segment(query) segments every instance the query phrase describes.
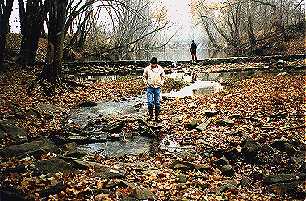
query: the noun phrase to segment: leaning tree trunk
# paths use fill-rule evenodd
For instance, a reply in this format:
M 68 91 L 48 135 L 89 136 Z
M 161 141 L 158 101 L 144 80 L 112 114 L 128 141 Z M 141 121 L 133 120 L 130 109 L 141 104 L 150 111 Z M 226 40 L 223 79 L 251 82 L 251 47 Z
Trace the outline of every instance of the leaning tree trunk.
M 3 63 L 4 59 L 4 55 L 6 43 L 6 36 L 7 32 L 6 34 L 7 31 L 5 31 L 5 26 L 7 26 L 5 22 L 4 23 L 4 18 L 3 20 L 1 15 L 0 18 L 0 50 L 1 48 L 0 55 L 0 66 Z
M 250 47 L 251 52 L 255 52 L 254 51 L 256 47 L 256 43 L 257 43 L 255 34 L 254 33 L 253 23 L 253 19 L 251 11 L 252 10 L 251 3 L 252 2 L 248 2 L 247 13 L 248 28 L 247 33 L 248 31 L 248 35 Z
M 13 5 L 13 1 L 15 0 L 6 0 L 5 4 L 4 1 L 5 0 L 1 1 L 0 2 L 0 64 L 3 63 L 4 59 L 4 54 L 6 46 L 6 36 L 9 30 L 9 20 L 11 13 Z
M 59 76 L 61 73 L 63 55 L 64 37 L 64 28 L 66 16 L 66 8 L 69 0 L 54 0 L 50 2 L 49 14 L 48 35 L 48 48 L 47 63 L 42 73 L 45 78 L 50 82 L 55 83 L 59 80 Z
M 41 36 L 41 31 L 43 28 L 43 23 L 46 15 L 46 11 L 45 6 L 42 2 L 42 0 L 29 0 L 27 1 L 26 12 L 24 9 L 23 0 L 19 0 L 19 4 L 21 23 L 22 42 L 21 47 L 20 54 L 18 59 L 18 63 L 25 65 L 33 65 L 35 61 L 36 53 L 37 53 L 39 37 Z

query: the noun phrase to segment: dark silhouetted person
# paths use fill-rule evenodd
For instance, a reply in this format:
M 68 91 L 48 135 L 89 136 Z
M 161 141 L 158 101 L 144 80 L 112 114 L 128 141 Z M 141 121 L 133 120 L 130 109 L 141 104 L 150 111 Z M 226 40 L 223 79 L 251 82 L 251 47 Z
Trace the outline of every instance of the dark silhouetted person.
M 196 53 L 197 46 L 194 41 L 193 39 L 191 45 L 190 50 L 192 57 L 192 62 L 197 62 L 197 58 Z

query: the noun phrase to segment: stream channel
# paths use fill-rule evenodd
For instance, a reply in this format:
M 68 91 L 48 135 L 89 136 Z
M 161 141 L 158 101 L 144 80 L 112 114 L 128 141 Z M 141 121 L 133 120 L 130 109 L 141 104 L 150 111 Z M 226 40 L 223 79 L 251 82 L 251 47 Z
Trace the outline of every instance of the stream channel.
M 84 143 L 79 143 L 78 150 L 87 154 L 98 154 L 105 157 L 123 157 L 126 155 L 132 155 L 147 154 L 152 152 L 152 148 L 156 150 L 156 146 L 171 153 L 180 153 L 188 151 L 193 148 L 181 147 L 175 141 L 173 136 L 166 136 L 162 139 L 157 139 L 153 136 L 159 131 L 160 127 L 151 127 L 146 124 L 144 120 L 147 113 L 145 91 L 142 95 L 128 99 L 124 101 L 114 102 L 99 102 L 96 106 L 90 107 L 81 107 L 72 111 L 69 115 L 68 121 L 68 125 L 79 128 L 82 132 L 75 133 L 69 136 L 70 140 Z M 223 90 L 224 85 L 230 87 L 232 82 L 266 74 L 266 73 L 275 74 L 275 76 L 280 73 L 302 73 L 300 72 L 283 72 L 258 71 L 249 71 L 213 73 L 199 74 L 198 80 L 185 87 L 180 90 L 162 94 L 162 98 L 171 98 L 205 94 L 211 94 Z M 93 80 L 102 81 L 116 80 L 121 77 L 116 76 L 92 77 L 82 78 L 83 81 Z M 174 73 L 167 76 L 177 79 L 190 80 L 190 76 L 182 74 Z

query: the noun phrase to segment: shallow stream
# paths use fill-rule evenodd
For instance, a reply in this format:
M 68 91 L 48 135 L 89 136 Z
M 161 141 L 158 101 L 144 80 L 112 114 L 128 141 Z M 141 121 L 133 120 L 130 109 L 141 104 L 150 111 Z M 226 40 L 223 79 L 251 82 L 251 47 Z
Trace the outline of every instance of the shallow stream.
M 145 119 L 147 110 L 146 107 L 146 99 L 145 94 L 141 95 L 141 96 L 130 98 L 124 101 L 116 102 L 100 102 L 96 107 L 86 107 L 80 108 L 72 112 L 70 116 L 69 123 L 77 124 L 82 129 L 88 129 L 87 126 L 90 122 L 93 122 L 101 117 L 106 118 L 111 120 L 131 118 L 138 119 Z M 150 148 L 153 139 L 149 137 L 140 135 L 132 135 L 132 137 L 127 137 L 126 133 L 122 132 L 112 135 L 119 135 L 114 139 L 110 138 L 103 142 L 80 145 L 78 149 L 91 153 L 96 153 L 108 157 L 115 157 L 127 155 L 136 155 L 150 152 Z M 162 98 L 169 97 L 171 98 L 205 94 L 211 94 L 222 90 L 224 84 L 227 85 L 234 81 L 246 79 L 255 76 L 261 75 L 270 72 L 251 70 L 253 71 L 234 72 L 214 73 L 198 74 L 198 80 L 185 87 L 178 91 L 162 94 Z M 160 143 L 160 148 L 165 149 L 170 152 L 179 152 L 183 150 L 176 142 L 172 142 L 168 135 Z M 191 78 L 189 76 L 178 74 L 172 75 L 171 76 L 177 79 L 187 80 Z M 99 134 L 99 128 L 95 127 L 86 132 Z M 120 77 L 111 77 L 107 76 L 106 80 L 114 80 Z M 98 80 L 103 81 L 103 77 L 99 76 Z M 275 76 L 281 72 L 274 72 Z M 100 135 L 104 135 L 106 134 L 101 132 Z M 90 77 L 90 79 L 94 79 L 94 77 Z

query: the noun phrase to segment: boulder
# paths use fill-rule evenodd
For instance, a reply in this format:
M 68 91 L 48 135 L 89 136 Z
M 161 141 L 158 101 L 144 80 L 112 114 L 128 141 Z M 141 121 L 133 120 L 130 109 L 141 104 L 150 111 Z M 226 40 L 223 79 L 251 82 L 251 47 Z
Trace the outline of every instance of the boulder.
M 87 169 L 92 168 L 95 170 L 95 174 L 96 176 L 104 179 L 123 178 L 124 178 L 126 173 L 124 170 L 118 169 L 114 169 L 107 166 L 103 165 L 99 163 L 86 161 L 78 160 L 74 160 L 73 163 L 74 167 L 80 169 Z
M 232 190 L 237 190 L 237 184 L 234 182 L 228 182 L 223 184 L 218 188 L 217 193 L 217 194 L 221 195 L 220 194 L 229 190 L 231 191 Z
M 195 169 L 196 169 L 202 172 L 204 171 L 208 171 L 211 170 L 212 167 L 208 164 L 197 164 L 199 165 L 195 165 Z
M 17 127 L 14 122 L 10 121 L 0 121 L 0 139 L 2 139 L 6 136 L 15 142 L 19 144 L 27 141 L 27 135 L 24 129 Z
M 238 150 L 236 149 L 238 148 L 232 147 L 224 151 L 224 155 L 227 159 L 232 160 L 237 160 L 239 158 L 240 154 Z
M 118 133 L 122 132 L 122 128 L 123 128 L 125 124 L 124 121 L 121 121 L 117 122 L 113 122 L 106 127 L 105 130 L 106 131 L 110 133 Z
M 36 116 L 40 116 L 43 115 L 48 118 L 53 118 L 53 117 L 55 113 L 59 113 L 64 111 L 64 109 L 60 107 L 47 103 L 38 103 L 38 104 L 34 110 L 32 110 L 35 114 L 36 112 Z
M 178 184 L 179 183 L 186 183 L 187 182 L 187 178 L 186 175 L 183 174 L 179 174 L 177 177 Z
M 234 125 L 234 121 L 229 119 L 222 119 L 224 120 L 220 120 L 216 121 L 216 124 L 220 126 L 233 126 Z
M 75 143 L 66 143 L 68 144 L 64 144 L 62 147 L 65 152 L 69 152 L 73 151 L 77 149 L 77 144 Z
M 306 174 L 302 174 L 304 173 L 300 174 L 285 174 L 269 175 L 264 177 L 264 183 L 268 184 L 282 183 L 286 183 L 296 181 L 304 181 L 306 177 Z
M 250 139 L 246 139 L 248 140 L 243 141 L 241 144 L 242 149 L 241 150 L 242 155 L 246 160 L 250 160 L 255 159 L 259 152 L 261 147 L 258 143 Z
M 122 180 L 110 180 L 105 186 L 105 188 L 110 189 L 119 188 L 123 187 L 121 188 L 126 188 L 130 186 L 131 185 L 127 182 Z
M 125 171 L 121 170 L 113 169 L 109 167 L 105 166 L 101 166 L 100 168 L 94 170 L 96 171 L 96 176 L 101 178 L 104 179 L 113 179 L 115 178 L 120 179 L 125 177 Z
M 175 160 L 170 166 L 170 168 L 177 170 L 179 170 L 186 171 L 195 169 L 195 167 L 192 163 L 186 162 Z
M 268 185 L 268 187 L 270 190 L 279 194 L 289 194 L 295 198 L 299 200 L 304 200 L 305 196 L 305 192 L 304 192 L 303 188 L 300 188 L 305 181 L 306 177 L 306 173 L 300 173 L 296 174 L 281 174 L 271 175 L 265 176 L 263 180 L 264 184 Z
M 61 159 L 55 158 L 56 159 L 46 160 L 41 160 L 36 162 L 35 164 L 35 168 L 34 168 L 37 175 L 42 174 L 51 174 L 59 172 L 68 172 L 73 170 L 73 169 L 72 165 Z
M 250 187 L 252 183 L 252 179 L 248 178 L 250 177 L 243 176 L 241 179 L 240 183 L 241 187 Z
M 63 189 L 64 191 L 65 185 L 63 181 L 59 182 L 57 184 L 50 186 L 45 189 L 41 190 L 39 194 L 40 194 L 41 197 L 48 197 L 50 195 L 56 194 L 61 192 Z
M 206 116 L 208 117 L 212 117 L 218 114 L 220 112 L 217 110 L 206 110 L 204 111 Z
M 80 158 L 81 158 L 87 155 L 88 154 L 84 151 L 80 150 L 72 150 L 74 151 L 69 151 L 64 154 L 65 157 Z
M 96 103 L 92 101 L 85 101 L 81 103 L 80 102 L 79 107 L 93 107 L 97 106 L 97 103 Z
M 230 177 L 235 175 L 235 172 L 232 166 L 230 165 L 225 165 L 220 168 L 220 169 L 223 175 L 225 176 L 229 176 Z
M 272 147 L 279 150 L 280 151 L 285 152 L 292 155 L 296 153 L 296 151 L 293 145 L 283 140 L 274 140 L 271 145 L 271 147 Z
M 49 152 L 55 152 L 55 154 L 58 150 L 58 147 L 54 145 L 51 141 L 48 140 L 43 138 L 43 139 L 26 143 L 18 145 L 14 145 L 1 149 L 0 150 L 0 156 L 5 157 L 15 157 L 34 154 L 38 152 L 48 153 Z
M 215 161 L 214 160 L 214 164 L 218 167 L 221 167 L 225 165 L 229 165 L 229 160 L 228 162 L 227 158 L 225 158 L 224 156 L 219 159 Z
M 187 123 L 187 128 L 190 129 L 195 129 L 199 124 L 200 123 L 196 120 L 192 120 L 188 125 Z
M 278 183 L 270 185 L 268 188 L 269 189 L 274 192 L 280 195 L 287 195 L 289 194 L 293 199 L 291 200 L 305 200 L 306 194 L 303 188 L 301 187 L 300 182 L 291 182 L 287 183 Z
M 202 123 L 195 128 L 200 131 L 204 131 L 211 122 L 213 120 L 210 118 L 206 119 L 202 122 L 204 123 Z
M 135 198 L 138 200 L 156 200 L 155 196 L 154 195 L 149 189 L 142 187 L 138 187 L 134 190 L 135 196 Z
M 24 201 L 26 200 L 22 192 L 19 191 L 19 190 L 12 187 L 0 187 L 0 200 L 3 201 Z

